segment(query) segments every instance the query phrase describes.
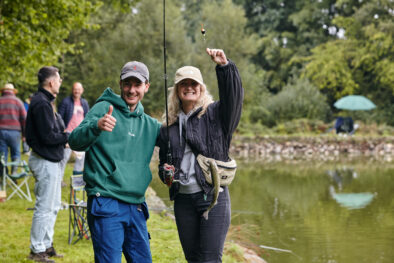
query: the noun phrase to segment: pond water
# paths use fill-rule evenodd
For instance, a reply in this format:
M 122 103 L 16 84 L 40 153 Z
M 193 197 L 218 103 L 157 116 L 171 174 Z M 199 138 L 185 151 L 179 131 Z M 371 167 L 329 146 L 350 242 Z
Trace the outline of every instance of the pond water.
M 266 163 L 239 162 L 237 176 L 230 188 L 232 204 L 232 225 L 228 237 L 256 250 L 268 262 L 321 262 L 327 263 L 394 262 L 394 163 L 361 160 L 348 163 L 325 163 L 303 162 L 289 164 L 284 162 Z M 166 187 L 154 175 L 153 188 L 171 207 Z

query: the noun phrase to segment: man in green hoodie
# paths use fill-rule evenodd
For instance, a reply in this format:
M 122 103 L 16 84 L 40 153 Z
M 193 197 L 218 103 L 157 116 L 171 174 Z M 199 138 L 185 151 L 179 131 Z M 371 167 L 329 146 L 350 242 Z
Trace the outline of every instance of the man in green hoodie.
M 120 75 L 120 82 L 121 96 L 115 94 L 111 89 L 107 88 L 79 126 L 72 131 L 69 138 L 69 144 L 72 149 L 78 151 L 86 151 L 84 175 L 88 197 L 88 222 L 92 237 L 95 258 L 95 262 L 121 262 L 121 254 L 123 250 L 127 262 L 152 262 L 149 243 L 149 236 L 146 224 L 149 215 L 147 206 L 145 202 L 145 192 L 152 178 L 149 166 L 156 140 L 159 133 L 160 125 L 157 120 L 144 113 L 144 108 L 140 102 L 149 88 L 149 70 L 142 62 L 133 61 L 125 64 Z

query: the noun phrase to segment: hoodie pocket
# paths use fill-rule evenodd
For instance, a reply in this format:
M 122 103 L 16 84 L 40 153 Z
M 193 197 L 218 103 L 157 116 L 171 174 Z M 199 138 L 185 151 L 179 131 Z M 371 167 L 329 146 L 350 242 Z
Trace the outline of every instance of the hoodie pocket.
M 115 199 L 107 197 L 103 197 L 99 196 L 101 197 L 94 197 L 92 201 L 91 214 L 98 217 L 110 217 L 115 216 L 119 213 L 118 201 Z
M 118 194 L 128 196 L 132 196 L 136 198 L 143 198 L 146 190 L 148 186 L 152 179 L 149 163 L 139 162 L 129 162 L 117 161 L 115 164 L 116 167 L 113 173 L 112 173 L 107 177 L 106 186 L 108 190 Z

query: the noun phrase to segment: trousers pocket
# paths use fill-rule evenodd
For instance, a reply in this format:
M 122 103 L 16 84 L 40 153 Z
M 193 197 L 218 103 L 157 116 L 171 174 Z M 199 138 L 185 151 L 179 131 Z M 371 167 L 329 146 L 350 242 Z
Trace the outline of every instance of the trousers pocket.
M 117 215 L 119 211 L 118 200 L 112 198 L 106 197 L 94 197 L 92 201 L 91 214 L 98 217 L 111 217 Z
M 149 218 L 149 214 L 148 207 L 146 203 L 147 202 L 144 202 L 140 204 L 141 206 L 141 208 L 145 218 L 145 220 L 148 220 Z

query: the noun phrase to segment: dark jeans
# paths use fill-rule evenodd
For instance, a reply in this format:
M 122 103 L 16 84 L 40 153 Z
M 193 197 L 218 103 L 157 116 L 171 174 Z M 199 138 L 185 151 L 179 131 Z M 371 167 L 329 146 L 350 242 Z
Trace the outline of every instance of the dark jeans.
M 179 236 L 186 259 L 189 263 L 200 262 L 209 263 L 222 262 L 223 246 L 230 223 L 231 209 L 231 205 L 229 193 L 227 187 L 219 194 L 218 203 L 213 207 L 209 213 L 208 221 L 202 217 L 203 212 L 207 209 L 210 204 L 212 199 L 212 195 L 208 195 L 207 200 L 204 200 L 204 196 L 203 192 L 191 194 L 177 194 L 175 198 L 174 209 Z

